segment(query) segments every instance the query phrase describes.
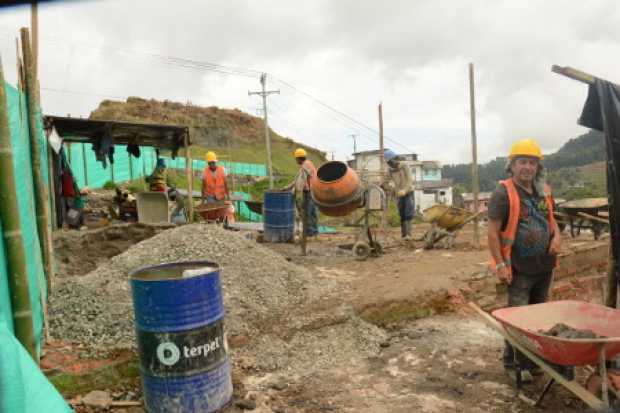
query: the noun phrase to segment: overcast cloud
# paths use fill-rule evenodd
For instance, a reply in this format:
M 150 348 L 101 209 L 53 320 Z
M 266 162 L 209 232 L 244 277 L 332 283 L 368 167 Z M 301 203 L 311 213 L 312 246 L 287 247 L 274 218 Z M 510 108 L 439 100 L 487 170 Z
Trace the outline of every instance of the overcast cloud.
M 86 117 L 102 99 L 135 96 L 238 108 L 256 116 L 260 98 L 247 96 L 247 91 L 261 87 L 255 78 L 216 73 L 171 65 L 149 53 L 269 72 L 269 88 L 279 88 L 282 94 L 269 97 L 270 125 L 279 133 L 327 151 L 335 151 L 338 159 L 345 159 L 354 148 L 350 134 L 357 134 L 358 149 L 377 149 L 379 137 L 370 130 L 355 125 L 276 80 L 281 79 L 377 130 L 377 104 L 383 101 L 386 145 L 404 153 L 406 147 L 427 159 L 438 159 L 445 163 L 470 160 L 468 62 L 475 62 L 479 159 L 488 160 L 506 153 L 512 140 L 527 136 L 538 139 L 546 152 L 557 150 L 566 140 L 586 131 L 575 124 L 587 92 L 586 86 L 550 72 L 551 64 L 568 65 L 611 80 L 620 81 L 620 7 L 617 0 L 592 0 L 586 3 L 547 0 L 535 1 L 372 1 L 357 0 L 269 1 L 233 0 L 211 1 L 72 1 L 40 6 L 40 74 L 44 112 Z M 29 8 L 0 10 L 0 51 L 8 82 L 15 83 L 15 41 L 19 27 L 29 25 Z

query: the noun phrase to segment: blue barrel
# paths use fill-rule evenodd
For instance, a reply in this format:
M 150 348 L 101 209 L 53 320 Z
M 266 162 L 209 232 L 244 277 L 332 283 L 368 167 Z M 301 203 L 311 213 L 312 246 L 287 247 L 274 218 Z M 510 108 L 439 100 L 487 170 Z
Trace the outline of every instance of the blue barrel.
M 295 210 L 294 197 L 292 193 L 287 191 L 265 191 L 264 196 L 263 212 L 264 220 L 264 233 L 263 237 L 266 242 L 290 242 L 294 240 L 295 216 Z
M 210 261 L 173 263 L 141 268 L 130 274 L 138 349 L 146 410 L 150 413 L 182 412 L 187 413 L 208 413 L 220 411 L 231 401 L 233 389 L 231 377 L 231 370 L 223 324 L 224 310 L 218 265 Z

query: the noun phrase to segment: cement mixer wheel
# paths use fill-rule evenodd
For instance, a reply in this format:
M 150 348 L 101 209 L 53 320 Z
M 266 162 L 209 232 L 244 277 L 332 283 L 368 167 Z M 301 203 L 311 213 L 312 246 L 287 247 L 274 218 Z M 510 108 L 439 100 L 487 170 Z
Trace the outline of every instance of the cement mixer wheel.
M 370 256 L 371 252 L 371 248 L 368 243 L 361 241 L 357 241 L 353 246 L 352 250 L 354 255 L 357 260 L 361 261 L 365 260 Z

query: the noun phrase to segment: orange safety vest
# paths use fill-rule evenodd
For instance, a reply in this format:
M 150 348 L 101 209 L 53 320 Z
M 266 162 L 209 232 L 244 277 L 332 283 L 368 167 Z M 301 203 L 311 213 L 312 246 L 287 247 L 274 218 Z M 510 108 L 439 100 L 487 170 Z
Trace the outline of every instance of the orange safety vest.
M 500 242 L 501 254 L 508 269 L 512 274 L 512 269 L 511 254 L 513 245 L 515 241 L 518 226 L 520 211 L 520 198 L 515 184 L 512 179 L 508 179 L 499 182 L 506 187 L 509 204 L 509 214 L 507 224 L 505 230 L 500 233 Z M 547 219 L 551 232 L 555 227 L 555 219 L 553 213 L 553 202 L 551 194 L 551 189 L 546 183 L 544 186 L 544 196 L 548 211 Z M 492 270 L 495 271 L 496 261 L 491 257 L 490 265 Z
M 204 170 L 203 176 L 202 191 L 203 196 L 213 196 L 217 200 L 221 200 L 225 198 L 226 194 L 226 177 L 224 169 L 222 166 L 217 166 L 214 174 L 208 166 Z

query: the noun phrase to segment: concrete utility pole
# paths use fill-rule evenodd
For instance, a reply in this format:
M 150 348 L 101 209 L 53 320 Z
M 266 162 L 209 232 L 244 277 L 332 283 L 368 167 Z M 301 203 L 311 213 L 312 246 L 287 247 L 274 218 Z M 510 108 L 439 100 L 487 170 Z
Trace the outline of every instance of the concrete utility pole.
M 281 92 L 279 90 L 275 90 L 269 91 L 266 90 L 266 80 L 267 74 L 263 73 L 260 78 L 261 85 L 263 90 L 259 92 L 252 92 L 248 91 L 248 96 L 256 95 L 260 95 L 262 97 L 263 105 L 263 116 L 265 128 L 265 138 L 267 154 L 267 159 L 269 175 L 269 188 L 272 189 L 274 185 L 273 174 L 271 152 L 267 110 L 267 96 L 271 94 L 278 94 Z
M 353 140 L 353 152 L 354 154 L 357 153 L 356 142 L 356 134 L 351 134 L 347 136 L 351 137 Z
M 474 79 L 474 67 L 472 62 L 469 66 L 470 102 L 471 131 L 472 151 L 472 168 L 471 172 L 472 178 L 472 187 L 474 206 L 474 214 L 479 213 L 479 198 L 478 200 L 479 190 L 478 168 L 477 161 L 477 144 L 476 127 L 475 104 Z M 478 218 L 474 218 L 474 229 L 473 240 L 475 248 L 479 248 L 480 244 L 479 225 Z

